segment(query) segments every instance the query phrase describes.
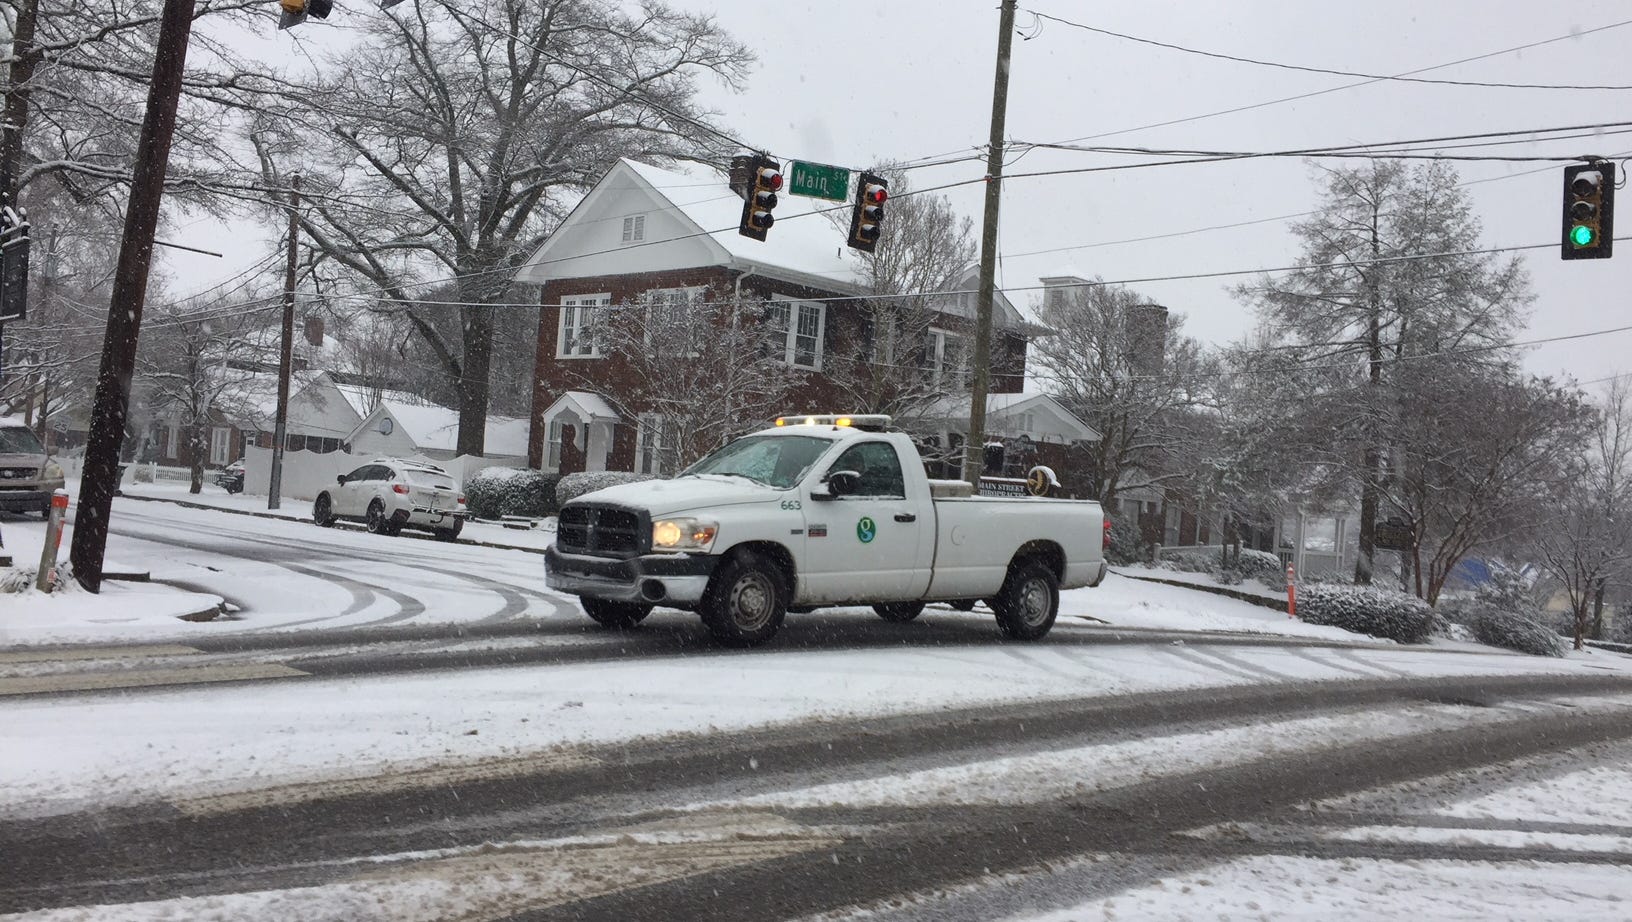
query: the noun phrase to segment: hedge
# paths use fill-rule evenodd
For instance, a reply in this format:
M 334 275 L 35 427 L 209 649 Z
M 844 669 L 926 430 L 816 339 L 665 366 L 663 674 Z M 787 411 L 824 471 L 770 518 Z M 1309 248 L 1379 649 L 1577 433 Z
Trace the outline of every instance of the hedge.
M 1427 639 L 1433 625 L 1433 611 L 1424 601 L 1413 596 L 1372 587 L 1351 586 L 1339 584 L 1299 585 L 1296 616 L 1307 623 L 1332 626 L 1353 632 L 1405 643 L 1421 643 Z
M 1161 558 L 1162 568 L 1179 571 L 1204 573 L 1214 576 L 1222 583 L 1233 585 L 1248 579 L 1254 579 L 1273 589 L 1285 589 L 1284 567 L 1279 557 L 1272 553 L 1246 548 L 1241 549 L 1237 560 L 1227 567 L 1223 566 L 1223 551 L 1217 547 L 1164 549 Z
M 560 507 L 555 493 L 561 475 L 535 470 L 492 467 L 483 469 L 464 484 L 468 512 L 477 518 L 496 519 L 506 516 L 519 516 L 539 518 L 555 514 Z
M 1563 657 L 1564 651 L 1559 635 L 1539 620 L 1516 612 L 1504 611 L 1494 608 L 1483 608 L 1472 617 L 1468 625 L 1478 642 L 1533 655 Z
M 628 472 L 602 471 L 569 474 L 561 478 L 555 489 L 557 508 L 585 494 L 612 486 L 655 479 L 652 475 Z

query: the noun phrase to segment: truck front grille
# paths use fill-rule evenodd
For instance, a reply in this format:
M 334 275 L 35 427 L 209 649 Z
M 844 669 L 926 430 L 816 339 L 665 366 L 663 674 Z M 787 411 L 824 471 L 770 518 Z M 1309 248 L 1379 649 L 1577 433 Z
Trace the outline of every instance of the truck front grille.
M 568 504 L 559 514 L 556 544 L 561 552 L 605 557 L 624 558 L 636 556 L 644 551 L 643 534 L 649 534 L 649 527 L 643 530 L 643 517 L 633 511 L 616 507 L 590 504 Z

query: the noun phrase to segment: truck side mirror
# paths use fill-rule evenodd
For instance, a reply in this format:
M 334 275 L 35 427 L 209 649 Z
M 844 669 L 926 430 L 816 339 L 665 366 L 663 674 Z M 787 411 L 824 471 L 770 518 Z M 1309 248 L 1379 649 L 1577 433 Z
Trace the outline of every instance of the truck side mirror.
M 855 494 L 860 487 L 860 473 L 851 470 L 831 471 L 824 480 L 834 498 Z

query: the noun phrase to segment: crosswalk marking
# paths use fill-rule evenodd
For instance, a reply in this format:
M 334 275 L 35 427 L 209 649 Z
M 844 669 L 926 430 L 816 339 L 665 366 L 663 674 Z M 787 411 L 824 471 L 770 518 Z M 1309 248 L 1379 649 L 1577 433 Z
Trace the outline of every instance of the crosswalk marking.
M 177 644 L 162 644 L 158 645 L 135 645 L 46 648 L 42 649 L 0 652 L 0 665 L 7 664 L 116 659 L 147 658 L 165 656 L 197 655 L 203 651 L 193 647 Z
M 0 697 L 83 691 L 91 691 L 158 686 L 173 686 L 251 680 L 302 677 L 310 674 L 284 665 L 268 663 L 250 663 L 201 667 L 86 673 L 72 673 L 0 678 Z

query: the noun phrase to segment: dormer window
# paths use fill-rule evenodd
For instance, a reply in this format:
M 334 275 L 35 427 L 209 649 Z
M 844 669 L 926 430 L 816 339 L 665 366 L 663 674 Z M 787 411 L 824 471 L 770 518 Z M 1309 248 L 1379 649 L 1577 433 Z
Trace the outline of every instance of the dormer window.
M 644 240 L 644 229 L 645 215 L 633 215 L 623 217 L 622 228 L 622 243 L 640 242 Z

